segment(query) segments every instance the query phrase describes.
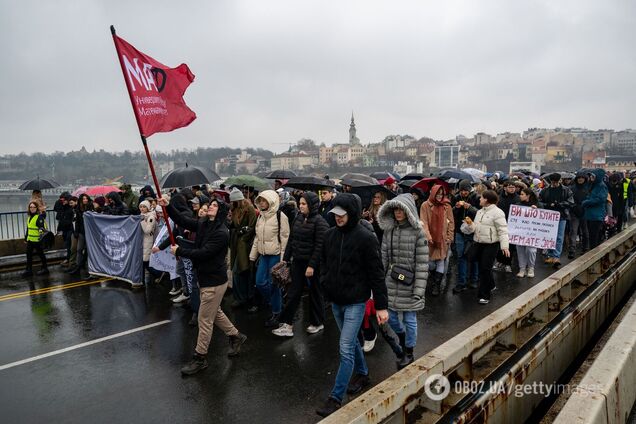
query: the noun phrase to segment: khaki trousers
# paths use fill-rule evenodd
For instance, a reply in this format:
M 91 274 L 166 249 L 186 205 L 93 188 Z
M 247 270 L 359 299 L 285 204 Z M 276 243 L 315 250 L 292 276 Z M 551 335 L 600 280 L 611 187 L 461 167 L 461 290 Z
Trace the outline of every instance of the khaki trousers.
M 236 328 L 223 312 L 220 305 L 228 285 L 228 282 L 222 285 L 213 287 L 200 287 L 200 306 L 198 314 L 198 326 L 199 330 L 196 349 L 196 352 L 201 355 L 207 355 L 208 349 L 213 331 L 213 327 L 215 323 L 227 336 L 239 335 L 239 331 Z

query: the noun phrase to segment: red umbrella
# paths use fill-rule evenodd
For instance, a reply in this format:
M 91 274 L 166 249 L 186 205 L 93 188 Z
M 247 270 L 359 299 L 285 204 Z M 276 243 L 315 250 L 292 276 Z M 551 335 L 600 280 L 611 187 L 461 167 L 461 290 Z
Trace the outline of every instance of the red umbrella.
M 100 185 L 102 186 L 92 186 L 88 187 L 84 186 L 77 189 L 71 194 L 74 196 L 78 196 L 81 194 L 86 194 L 92 197 L 103 196 L 113 191 L 117 192 L 121 192 L 121 190 L 114 186 Z
M 447 194 L 449 191 L 449 184 L 445 181 L 439 178 L 435 177 L 430 177 L 428 178 L 424 178 L 411 186 L 411 188 L 418 188 L 424 192 L 424 193 L 428 193 L 434 185 L 441 185 L 444 189 Z

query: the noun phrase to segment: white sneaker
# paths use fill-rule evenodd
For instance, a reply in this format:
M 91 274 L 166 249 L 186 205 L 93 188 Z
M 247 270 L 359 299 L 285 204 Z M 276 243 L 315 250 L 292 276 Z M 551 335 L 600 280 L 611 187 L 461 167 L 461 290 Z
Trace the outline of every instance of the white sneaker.
M 524 269 L 520 269 L 520 270 L 516 275 L 516 277 L 522 278 L 525 277 L 526 274 L 526 270 Z
M 170 296 L 175 296 L 181 293 L 182 291 L 182 289 L 180 288 L 173 288 L 169 293 Z
M 512 273 L 512 269 L 510 265 L 506 265 L 504 268 L 504 272 L 508 273 Z
M 324 329 L 324 325 L 320 324 L 322 325 L 315 326 L 313 325 L 309 325 L 306 329 L 307 333 L 311 334 L 315 334 L 323 330 Z
M 479 304 L 488 304 L 489 302 L 489 300 L 487 299 L 479 299 Z
M 278 328 L 272 330 L 272 334 L 282 337 L 293 337 L 293 329 L 292 325 L 284 323 L 280 323 Z
M 173 299 L 172 300 L 173 303 L 179 303 L 184 302 L 188 300 L 189 300 L 189 296 L 187 296 L 182 293 L 179 296 Z
M 528 268 L 527 273 L 527 277 L 532 278 L 535 276 L 534 271 L 534 269 L 532 268 Z
M 134 289 L 143 287 L 144 285 L 143 283 L 139 282 L 135 283 L 131 283 L 131 287 Z
M 377 334 L 376 334 L 373 340 L 365 340 L 363 346 L 363 351 L 366 352 L 364 353 L 369 352 L 374 348 L 376 340 L 377 340 Z

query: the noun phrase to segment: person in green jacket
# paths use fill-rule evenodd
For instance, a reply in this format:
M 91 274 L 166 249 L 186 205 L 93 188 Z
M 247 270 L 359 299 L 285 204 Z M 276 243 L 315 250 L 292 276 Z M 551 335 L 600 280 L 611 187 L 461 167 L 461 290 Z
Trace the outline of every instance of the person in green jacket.
M 230 193 L 231 209 L 230 236 L 230 264 L 232 273 L 234 302 L 232 303 L 232 307 L 237 308 L 250 304 L 253 296 L 250 286 L 250 266 L 249 255 L 254 237 L 255 233 L 255 227 L 257 218 L 255 210 L 250 201 L 245 199 L 242 192 L 235 187 Z

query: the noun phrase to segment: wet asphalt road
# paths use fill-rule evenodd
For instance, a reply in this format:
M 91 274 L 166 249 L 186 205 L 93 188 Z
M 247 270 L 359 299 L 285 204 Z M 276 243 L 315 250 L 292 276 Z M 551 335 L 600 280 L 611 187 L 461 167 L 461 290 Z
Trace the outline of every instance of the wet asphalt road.
M 182 364 L 191 358 L 198 330 L 187 325 L 191 314 L 186 308 L 173 306 L 168 295 L 169 286 L 161 284 L 140 291 L 131 291 L 128 284 L 111 280 L 57 290 L 50 288 L 78 281 L 57 269 L 47 277 L 22 278 L 6 274 L 0 276 L 0 408 L 5 423 L 37 423 L 41 422 L 90 423 L 311 423 L 319 420 L 314 410 L 329 394 L 338 364 L 338 330 L 329 310 L 323 333 L 308 336 L 303 330 L 308 324 L 301 310 L 297 316 L 294 338 L 281 340 L 264 328 L 265 311 L 254 314 L 230 309 L 231 295 L 227 294 L 223 303 L 224 311 L 248 338 L 240 357 L 227 359 L 228 339 L 215 328 L 208 358 L 211 367 L 196 376 L 183 378 L 179 371 Z M 419 336 L 415 354 L 419 357 L 492 312 L 547 276 L 552 270 L 546 266 L 538 265 L 536 278 L 517 280 L 513 274 L 496 273 L 497 289 L 489 306 L 477 304 L 475 289 L 454 296 L 448 288 L 439 298 L 427 298 L 427 306 L 419 315 Z M 388 345 L 379 336 L 375 349 L 366 356 L 374 386 L 396 371 L 395 358 Z M 165 320 L 169 323 L 4 369 L 1 366 Z M 38 294 L 24 295 L 25 290 L 41 290 Z

